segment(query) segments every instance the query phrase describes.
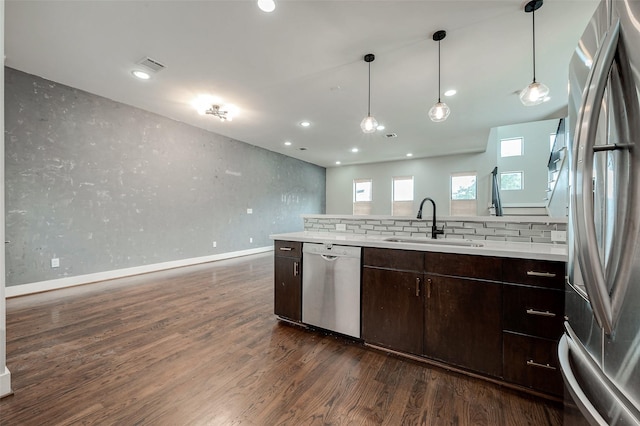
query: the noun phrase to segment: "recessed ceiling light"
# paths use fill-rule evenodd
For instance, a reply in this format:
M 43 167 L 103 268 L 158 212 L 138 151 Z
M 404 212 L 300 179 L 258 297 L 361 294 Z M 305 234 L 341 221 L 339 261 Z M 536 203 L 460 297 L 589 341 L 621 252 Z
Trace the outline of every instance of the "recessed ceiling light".
M 385 126 L 383 125 L 378 125 L 376 129 L 379 131 L 381 131 L 385 129 Z
M 406 155 L 407 157 L 411 157 L 414 155 L 411 153 L 407 153 Z
M 285 141 L 284 144 L 286 146 L 290 146 L 293 144 L 289 141 Z
M 147 80 L 150 79 L 150 74 L 146 72 L 139 70 L 134 70 L 133 72 L 132 70 L 132 75 L 139 79 L 143 80 Z
M 445 96 L 449 97 L 454 95 L 458 92 L 454 89 L 451 89 L 444 92 L 444 96 Z
M 276 7 L 275 2 L 274 0 L 258 0 L 257 2 L 258 6 L 262 11 L 267 12 L 272 12 L 274 11 Z
M 308 127 L 312 124 L 308 121 L 303 121 L 299 123 L 300 125 L 300 126 L 304 127 Z
M 351 149 L 352 154 L 353 153 L 355 153 L 359 152 L 359 149 L 354 147 L 354 148 Z
M 340 165 L 341 163 L 341 161 L 336 161 L 335 163 L 336 165 Z

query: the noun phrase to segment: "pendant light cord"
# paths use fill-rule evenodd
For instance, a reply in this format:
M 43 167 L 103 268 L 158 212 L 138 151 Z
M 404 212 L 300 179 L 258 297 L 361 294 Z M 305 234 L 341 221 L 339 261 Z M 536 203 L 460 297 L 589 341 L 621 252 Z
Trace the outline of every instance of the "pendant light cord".
M 441 90 L 441 51 L 440 47 L 441 43 L 439 39 L 438 42 L 438 103 L 442 102 L 441 101 L 441 96 L 440 98 Z
M 532 43 L 533 47 L 533 83 L 537 82 L 536 81 L 536 64 L 535 43 L 535 7 L 532 11 L 532 21 L 533 31 L 532 29 L 533 39 Z
M 368 65 L 369 65 L 368 70 L 368 111 L 367 116 L 370 116 L 371 93 L 371 62 L 369 62 Z

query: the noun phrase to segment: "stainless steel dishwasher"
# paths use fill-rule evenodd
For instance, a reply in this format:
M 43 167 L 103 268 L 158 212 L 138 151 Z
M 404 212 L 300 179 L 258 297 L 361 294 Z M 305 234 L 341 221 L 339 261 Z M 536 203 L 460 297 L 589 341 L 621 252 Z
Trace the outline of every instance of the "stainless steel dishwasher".
M 360 338 L 360 268 L 361 248 L 357 247 L 312 243 L 303 243 L 303 266 L 302 321 L 307 324 L 319 327 L 353 337 Z

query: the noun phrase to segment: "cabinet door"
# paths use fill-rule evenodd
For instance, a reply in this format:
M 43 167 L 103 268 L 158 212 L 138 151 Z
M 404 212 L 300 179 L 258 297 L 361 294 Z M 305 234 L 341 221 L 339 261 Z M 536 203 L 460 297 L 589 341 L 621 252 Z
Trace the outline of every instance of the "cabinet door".
M 426 275 L 425 290 L 426 304 L 425 319 L 425 356 L 498 377 L 502 375 L 502 354 L 501 283 L 431 275 Z
M 302 282 L 301 278 L 302 268 L 300 258 L 275 256 L 274 306 L 274 313 L 279 316 L 299 322 L 302 320 L 301 310 L 302 302 L 301 298 L 302 290 Z
M 387 347 L 394 350 L 417 354 L 422 354 L 423 324 L 423 315 L 422 274 L 413 272 L 405 272 L 364 267 L 363 271 L 362 284 L 362 338 L 367 342 Z

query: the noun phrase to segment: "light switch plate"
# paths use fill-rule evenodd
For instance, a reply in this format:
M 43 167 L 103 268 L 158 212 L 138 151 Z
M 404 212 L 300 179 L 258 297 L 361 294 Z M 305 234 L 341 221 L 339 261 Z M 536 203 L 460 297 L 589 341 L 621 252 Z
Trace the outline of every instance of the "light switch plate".
M 551 240 L 555 242 L 562 242 L 566 241 L 566 231 L 551 231 Z
M 336 224 L 336 230 L 339 231 L 346 231 L 346 224 Z

